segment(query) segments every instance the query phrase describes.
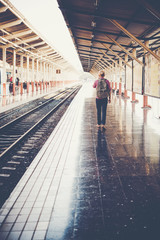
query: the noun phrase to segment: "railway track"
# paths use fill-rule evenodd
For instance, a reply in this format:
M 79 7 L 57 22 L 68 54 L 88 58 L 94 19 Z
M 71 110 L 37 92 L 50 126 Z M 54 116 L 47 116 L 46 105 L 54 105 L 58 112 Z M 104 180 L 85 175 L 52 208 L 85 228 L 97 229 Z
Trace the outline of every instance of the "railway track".
M 17 118 L 30 110 L 31 110 L 36 107 L 41 105 L 48 101 L 48 99 L 53 99 L 57 97 L 57 96 L 63 92 L 67 92 L 68 90 L 68 88 L 64 89 L 66 90 L 59 90 L 53 93 L 52 92 L 42 97 L 26 103 L 22 104 L 7 111 L 0 113 L 0 127 L 1 127 L 7 123 Z
M 55 111 L 56 111 L 59 106 L 71 95 L 78 89 L 76 88 L 72 89 L 66 90 L 58 94 L 52 98 L 40 105 L 18 117 L 15 119 L 0 127 L 0 159 L 6 155 L 10 150 L 14 148 L 16 144 L 20 142 L 22 140 L 35 128 L 42 122 L 51 114 Z
M 30 164 L 51 133 L 63 114 L 78 91 L 80 86 L 77 87 L 58 94 L 54 98 L 50 99 L 46 102 L 13 120 L 10 122 L 0 127 L 0 195 L 2 196 L 0 202 L 0 207 L 7 198 Z

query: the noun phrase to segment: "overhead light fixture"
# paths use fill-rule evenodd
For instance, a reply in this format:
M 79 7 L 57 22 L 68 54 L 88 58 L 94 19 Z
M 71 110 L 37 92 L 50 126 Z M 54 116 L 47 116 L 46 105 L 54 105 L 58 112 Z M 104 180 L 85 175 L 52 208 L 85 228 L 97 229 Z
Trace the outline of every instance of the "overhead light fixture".
M 94 21 L 92 21 L 91 24 L 92 27 L 96 27 L 96 22 Z
M 98 5 L 98 0 L 95 0 L 94 5 L 95 6 L 97 7 Z

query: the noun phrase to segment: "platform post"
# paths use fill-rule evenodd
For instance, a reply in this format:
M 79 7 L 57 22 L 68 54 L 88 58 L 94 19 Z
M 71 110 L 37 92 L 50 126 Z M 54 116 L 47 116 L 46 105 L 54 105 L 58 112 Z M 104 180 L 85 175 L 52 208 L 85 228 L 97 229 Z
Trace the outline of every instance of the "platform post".
M 114 83 L 112 81 L 112 90 L 114 87 Z
M 119 86 L 119 94 L 117 95 L 121 95 L 121 91 L 122 93 L 121 88 L 122 85 L 120 81 Z
M 134 89 L 133 82 L 133 76 L 132 79 L 132 101 L 130 102 L 134 103 L 138 103 L 140 101 L 136 100 L 136 95 L 133 89 Z M 133 54 L 136 58 L 136 49 L 133 49 Z
M 149 106 L 148 103 L 148 96 L 144 95 L 143 96 L 143 108 L 151 108 L 150 104 Z
M 125 78 L 124 91 L 124 98 L 130 98 L 128 95 L 126 87 L 127 85 L 126 80 L 126 76 Z M 129 55 L 125 54 L 125 61 L 128 62 L 128 56 Z M 125 70 L 126 72 L 126 67 Z
M 27 93 L 29 93 L 29 84 L 31 83 L 27 82 Z
M 6 95 L 6 79 L 7 81 L 6 76 L 7 76 L 6 73 L 6 48 L 4 48 L 6 47 L 2 48 L 2 56 L 3 60 L 2 58 L 3 62 L 3 70 L 1 78 L 1 82 L 3 87 L 1 88 L 2 90 L 2 94 L 3 96 Z
M 36 91 L 38 91 L 38 88 L 39 84 L 36 80 Z
M 27 56 L 27 77 L 26 75 L 27 79 L 27 93 L 29 93 L 29 56 Z
M 34 92 L 34 82 L 32 80 L 31 84 L 32 88 L 32 92 Z M 36 82 L 35 81 L 35 83 L 36 83 Z
M 21 82 L 20 85 L 20 93 L 22 96 L 23 92 L 23 82 Z
M 115 82 L 115 90 L 117 90 L 117 82 Z
M 13 95 L 15 95 L 15 86 L 16 72 L 16 52 L 14 48 L 13 53 L 13 79 L 12 77 L 13 81 L 12 79 L 13 83 Z
M 40 86 L 40 90 L 42 90 L 42 83 L 43 82 L 39 81 Z
M 127 95 L 127 90 L 125 88 L 124 92 L 124 96 L 125 98 L 129 98 L 128 93 Z
M 13 82 L 13 94 L 15 97 L 15 82 Z
M 143 81 L 142 85 L 143 83 L 143 107 L 141 108 L 151 108 L 150 104 L 149 106 L 148 103 L 148 96 L 145 95 L 145 81 Z M 147 42 L 146 40 L 144 44 L 148 47 L 149 47 L 149 39 Z M 146 51 L 144 48 L 144 53 L 146 53 Z
M 3 83 L 3 90 L 2 93 L 3 91 L 3 96 L 6 95 L 6 83 Z

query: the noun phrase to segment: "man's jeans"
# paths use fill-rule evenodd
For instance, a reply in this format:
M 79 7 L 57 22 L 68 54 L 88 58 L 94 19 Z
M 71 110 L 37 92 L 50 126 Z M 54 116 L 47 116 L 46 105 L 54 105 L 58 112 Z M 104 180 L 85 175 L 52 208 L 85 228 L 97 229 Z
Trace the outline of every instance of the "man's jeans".
M 108 99 L 106 98 L 102 99 L 96 99 L 97 115 L 97 119 L 98 125 L 105 125 L 106 121 L 106 114 Z

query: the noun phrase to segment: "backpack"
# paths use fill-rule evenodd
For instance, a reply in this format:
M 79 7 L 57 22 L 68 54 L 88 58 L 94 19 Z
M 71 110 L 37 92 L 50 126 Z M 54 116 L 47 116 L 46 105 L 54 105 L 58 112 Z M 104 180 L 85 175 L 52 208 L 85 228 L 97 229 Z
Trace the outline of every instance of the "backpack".
M 99 98 L 108 98 L 110 92 L 107 82 L 106 84 L 106 79 L 99 79 L 98 82 L 98 84 L 96 88 L 97 96 Z

